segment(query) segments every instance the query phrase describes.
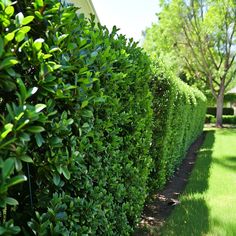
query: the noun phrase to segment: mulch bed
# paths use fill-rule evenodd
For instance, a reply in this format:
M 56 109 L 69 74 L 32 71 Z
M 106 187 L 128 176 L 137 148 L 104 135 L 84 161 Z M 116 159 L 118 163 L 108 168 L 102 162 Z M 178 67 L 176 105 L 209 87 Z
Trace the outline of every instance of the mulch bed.
M 153 200 L 145 205 L 144 210 L 142 215 L 142 219 L 135 232 L 133 236 L 155 236 L 160 234 L 158 233 L 173 209 L 175 205 L 181 204 L 179 200 L 179 196 L 184 190 L 191 172 L 195 163 L 197 155 L 197 151 L 199 150 L 203 143 L 205 136 L 205 131 L 200 136 L 190 147 L 186 155 L 186 156 L 181 165 L 175 174 L 162 191 L 157 193 L 153 195 Z

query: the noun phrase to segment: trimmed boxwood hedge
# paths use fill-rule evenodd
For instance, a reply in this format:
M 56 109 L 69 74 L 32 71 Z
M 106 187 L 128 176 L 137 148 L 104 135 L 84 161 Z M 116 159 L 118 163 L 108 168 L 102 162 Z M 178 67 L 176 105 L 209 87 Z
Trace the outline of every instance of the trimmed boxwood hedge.
M 222 117 L 224 125 L 225 124 L 231 124 L 235 125 L 236 123 L 236 116 L 232 115 L 223 115 Z M 207 114 L 206 116 L 205 123 L 216 123 L 216 118 L 212 115 Z
M 63 7 L 56 0 L 36 0 L 31 3 L 27 1 L 19 1 L 13 5 L 8 1 L 0 3 L 0 34 L 1 104 L 1 114 L 0 166 L 2 174 L 0 185 L 1 190 L 0 205 L 3 216 L 0 234 L 16 235 L 21 229 L 21 234 L 50 235 L 129 235 L 136 223 L 141 213 L 147 192 L 146 182 L 149 172 L 151 160 L 149 150 L 152 134 L 152 110 L 151 106 L 152 96 L 149 90 L 151 72 L 149 59 L 135 43 L 116 33 L 116 28 L 110 34 L 107 29 L 100 25 L 96 26 L 93 20 L 89 22 L 81 15 L 77 16 L 75 7 Z
M 0 185 L 1 235 L 129 235 L 138 221 L 148 192 L 148 177 L 160 188 L 172 174 L 189 145 L 201 131 L 205 108 L 203 95 L 198 91 L 188 86 L 160 68 L 156 71 L 157 79 L 153 78 L 150 59 L 132 40 L 128 40 L 122 35 L 118 35 L 115 26 L 110 34 L 105 26 L 95 25 L 94 18 L 88 21 L 81 15 L 76 15 L 76 8 L 70 6 L 64 7 L 55 0 L 39 0 L 31 1 L 23 0 L 17 2 L 5 1 L 0 3 L 0 96 L 1 121 L 0 140 Z
M 166 182 L 173 174 L 178 165 L 180 164 L 182 159 L 185 155 L 187 149 L 202 131 L 204 123 L 206 108 L 206 98 L 199 90 L 189 86 L 177 78 L 160 63 L 159 64 L 155 64 L 154 69 L 157 78 L 152 81 L 154 119 L 153 134 L 153 140 L 151 148 L 151 154 L 153 161 L 153 169 L 152 169 L 149 181 L 149 185 L 153 189 L 162 188 Z

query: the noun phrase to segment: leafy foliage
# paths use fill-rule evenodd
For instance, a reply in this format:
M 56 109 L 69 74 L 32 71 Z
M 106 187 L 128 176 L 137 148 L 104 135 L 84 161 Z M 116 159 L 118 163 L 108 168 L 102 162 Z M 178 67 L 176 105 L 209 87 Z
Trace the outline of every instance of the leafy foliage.
M 223 110 L 223 115 L 234 115 L 234 109 L 231 107 L 232 108 L 228 107 L 224 107 Z M 215 118 L 216 116 L 216 109 L 217 111 L 216 107 L 209 107 L 208 106 L 207 111 L 206 113 L 214 116 Z
M 149 172 L 151 160 L 149 152 L 152 122 L 151 94 L 149 90 L 149 82 L 151 73 L 149 59 L 135 43 L 121 35 L 117 35 L 115 27 L 111 33 L 101 25 L 96 26 L 93 20 L 89 22 L 81 15 L 77 16 L 75 7 L 63 7 L 55 0 L 36 0 L 30 4 L 26 0 L 12 5 L 10 1 L 0 2 L 0 31 L 1 109 L 1 136 L 0 145 L 1 157 L 0 161 L 1 175 L 1 208 L 3 217 L 0 233 L 10 235 L 19 233 L 38 235 L 128 235 L 140 215 L 146 194 L 146 182 Z
M 225 94 L 231 85 L 235 83 L 235 72 L 236 68 L 235 53 L 235 42 L 236 28 L 235 19 L 236 15 L 235 8 L 235 1 L 229 0 L 216 1 L 206 0 L 193 0 L 189 1 L 179 0 L 162 0 L 162 9 L 158 16 L 158 22 L 147 30 L 144 46 L 147 52 L 163 57 L 168 66 L 181 74 L 187 75 L 187 81 L 190 82 L 194 79 L 197 85 L 202 88 L 204 92 L 208 88 L 214 98 L 214 101 L 217 107 L 217 125 L 219 128 L 222 124 L 222 112 Z
M 0 198 L 1 220 L 0 235 L 11 235 L 19 233 L 25 235 L 129 235 L 139 219 L 148 190 L 147 181 L 151 169 L 153 169 L 151 177 L 158 186 L 163 185 L 168 177 L 172 174 L 188 146 L 201 131 L 204 112 L 204 97 L 200 92 L 187 86 L 161 67 L 156 69 L 157 79 L 151 80 L 153 74 L 149 58 L 132 40 L 128 40 L 122 35 L 118 35 L 115 26 L 110 34 L 105 27 L 95 24 L 93 18 L 88 21 L 81 15 L 77 15 L 76 8 L 70 6 L 64 7 L 55 0 L 36 0 L 30 2 L 26 1 L 13 2 L 5 1 L 0 3 L 0 65 L 1 77 L 0 84 L 1 106 L 0 159 L 1 178 L 0 187 L 1 193 Z
M 224 124 L 229 124 L 236 125 L 236 116 L 232 115 L 223 115 L 223 118 L 222 116 Z M 205 124 L 206 123 L 215 123 L 216 119 L 215 116 L 208 114 L 206 114 Z
M 154 189 L 163 187 L 166 182 L 172 175 L 184 156 L 187 149 L 190 145 L 202 131 L 205 117 L 206 107 L 206 99 L 200 91 L 189 86 L 177 78 L 160 62 L 154 66 L 154 70 L 157 77 L 156 79 L 152 81 L 153 97 L 154 95 L 153 104 L 154 116 L 153 141 L 151 149 L 151 153 L 154 165 L 151 173 L 150 184 Z

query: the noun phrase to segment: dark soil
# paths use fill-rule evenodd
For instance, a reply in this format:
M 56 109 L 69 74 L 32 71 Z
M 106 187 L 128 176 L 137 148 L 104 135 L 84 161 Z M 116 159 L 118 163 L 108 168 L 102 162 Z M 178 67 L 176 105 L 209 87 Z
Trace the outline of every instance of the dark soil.
M 153 195 L 153 200 L 145 205 L 144 210 L 142 214 L 142 219 L 137 229 L 134 234 L 134 236 L 155 236 L 159 235 L 160 230 L 161 226 L 165 223 L 165 221 L 170 214 L 173 209 L 175 205 L 182 204 L 179 200 L 179 196 L 184 190 L 187 182 L 196 160 L 197 152 L 202 145 L 205 137 L 205 133 L 202 133 L 198 139 L 191 145 L 186 155 L 186 156 L 181 165 L 175 174 L 162 191 L 157 193 Z

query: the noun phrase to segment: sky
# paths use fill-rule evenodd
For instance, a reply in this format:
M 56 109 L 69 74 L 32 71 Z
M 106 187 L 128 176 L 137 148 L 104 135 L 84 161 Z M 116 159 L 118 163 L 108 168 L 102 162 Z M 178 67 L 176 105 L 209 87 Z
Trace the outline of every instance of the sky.
M 120 30 L 119 33 L 125 34 L 129 38 L 133 37 L 135 41 L 140 41 L 142 38 L 142 33 L 146 28 L 151 26 L 152 22 L 156 22 L 157 18 L 156 13 L 158 12 L 159 8 L 158 0 L 92 0 L 94 6 L 101 23 L 102 24 L 107 26 L 110 31 L 115 24 Z

